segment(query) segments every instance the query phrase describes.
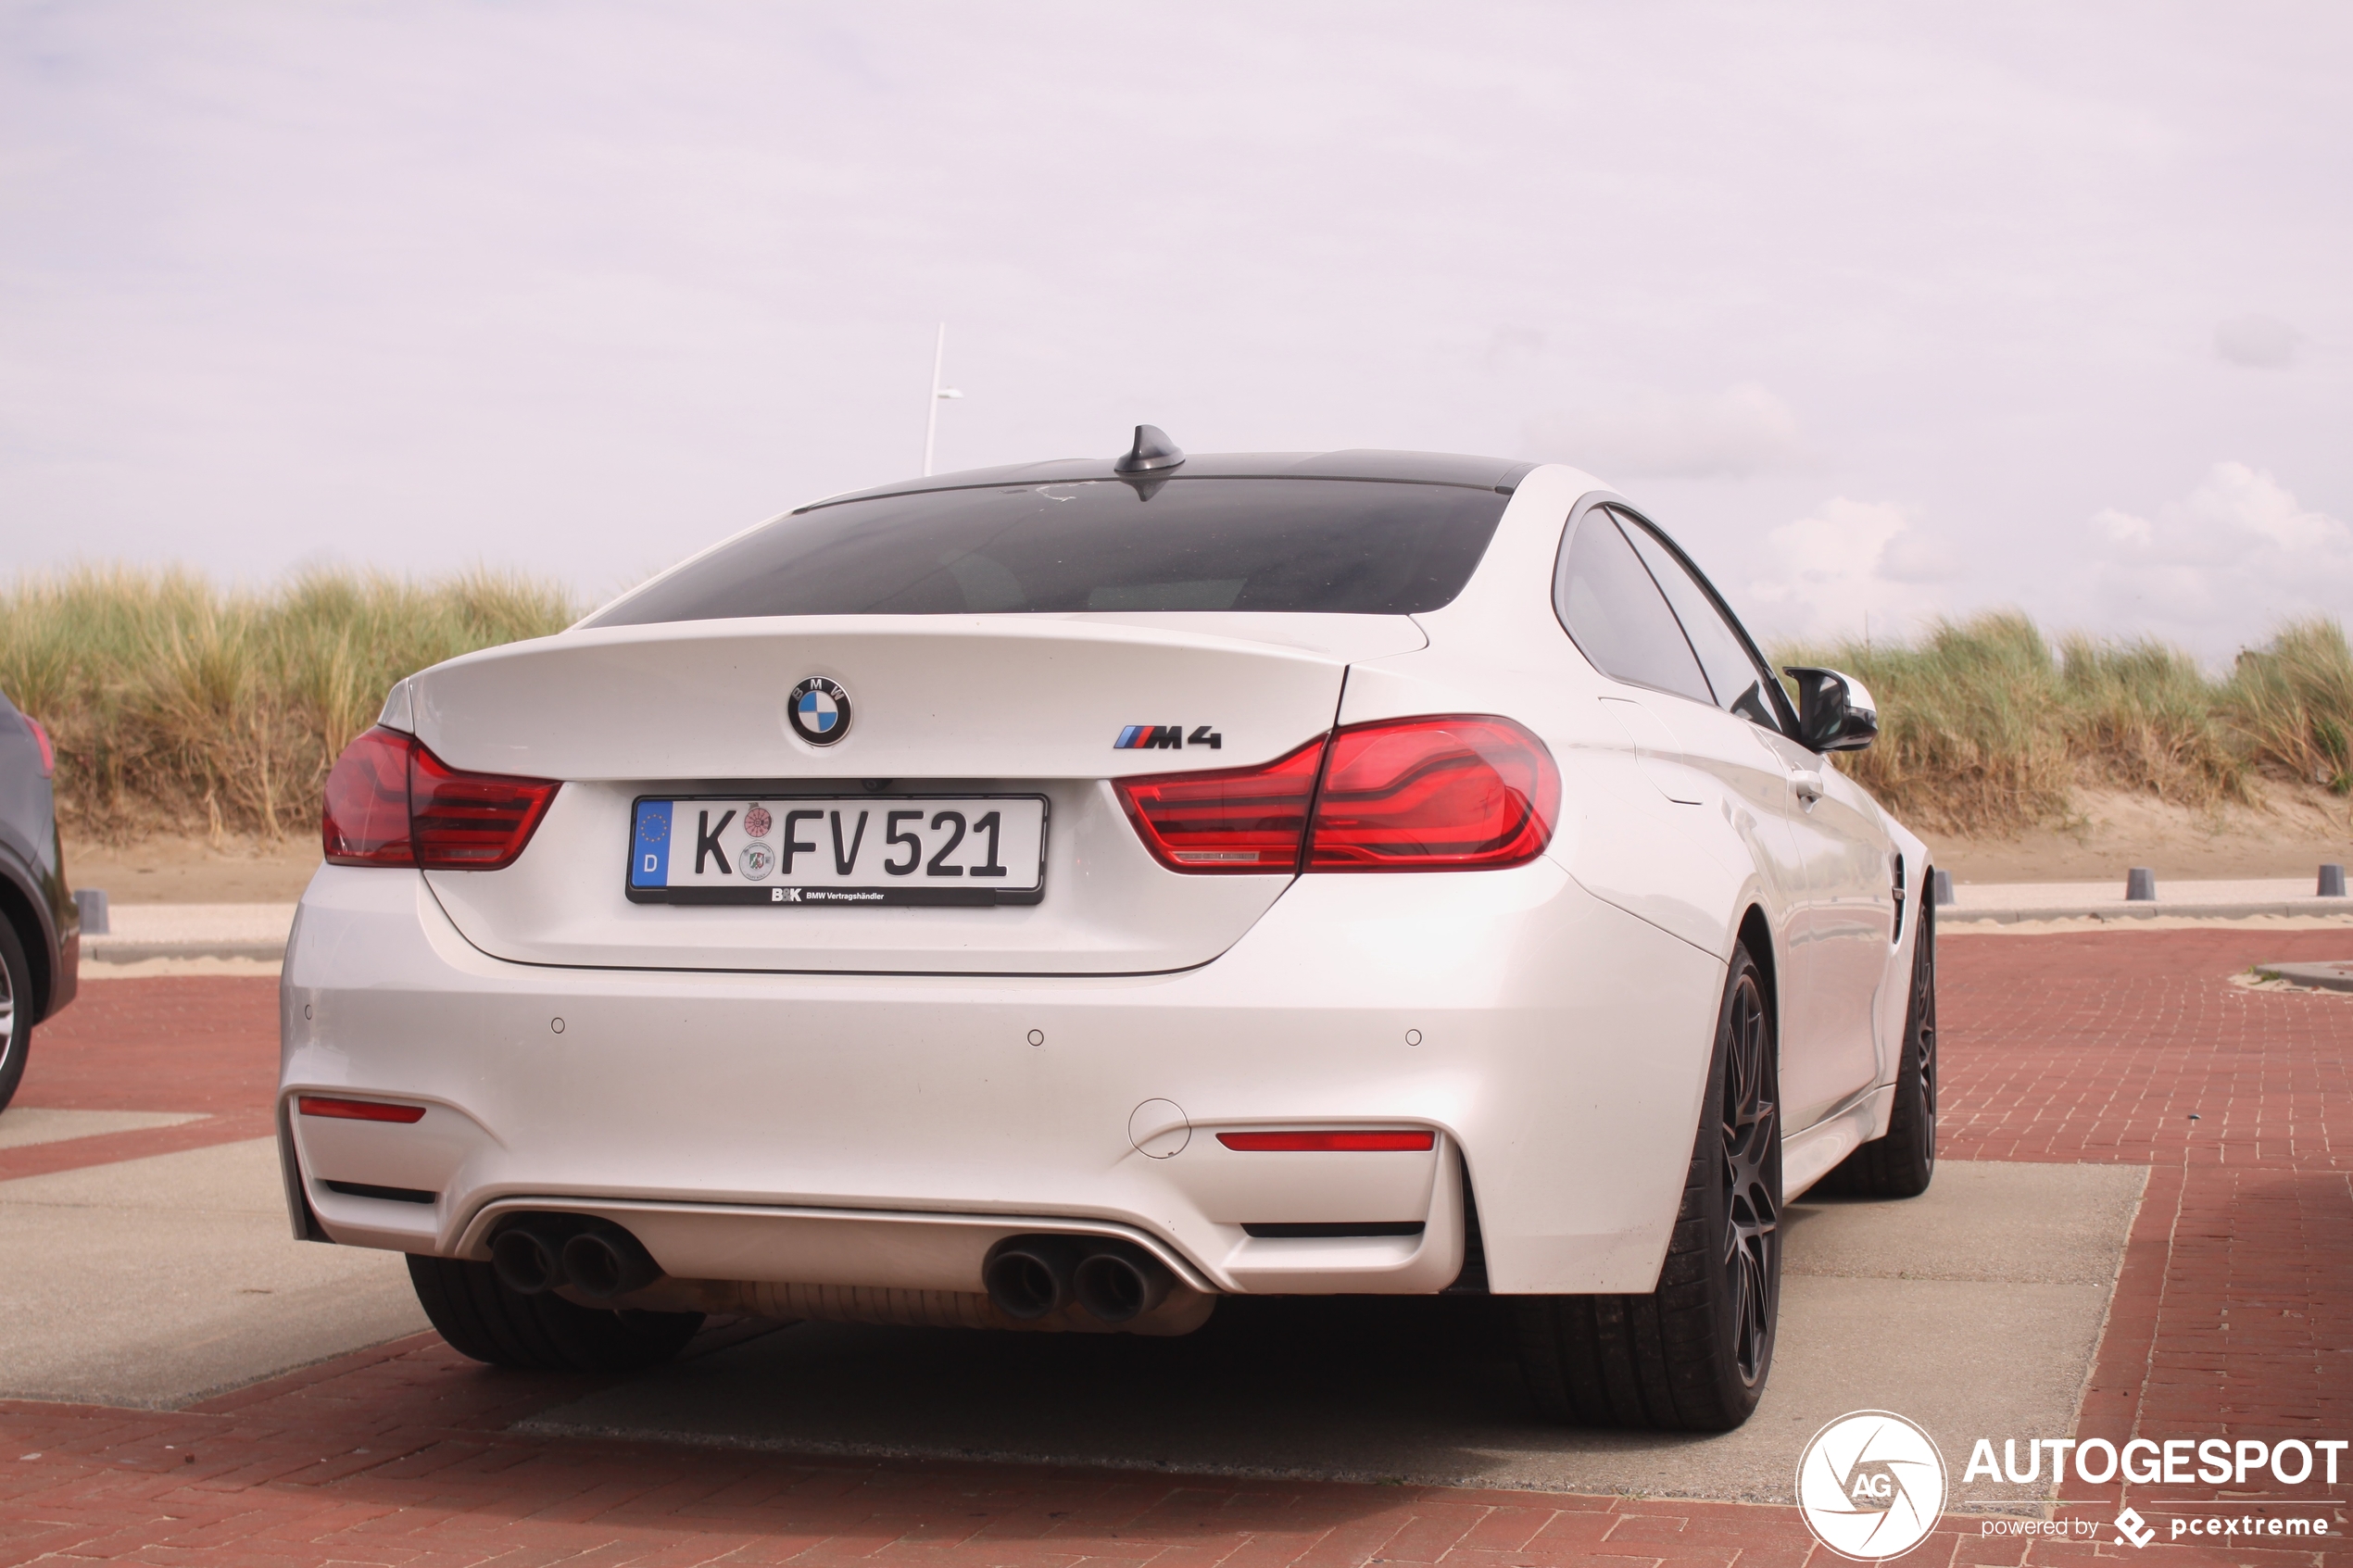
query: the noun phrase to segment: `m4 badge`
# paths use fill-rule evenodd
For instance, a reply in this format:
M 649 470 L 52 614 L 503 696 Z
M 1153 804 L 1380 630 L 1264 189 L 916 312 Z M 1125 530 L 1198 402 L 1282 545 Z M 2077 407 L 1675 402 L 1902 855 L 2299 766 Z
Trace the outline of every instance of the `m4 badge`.
M 1128 725 L 1122 730 L 1114 742 L 1114 749 L 1175 749 L 1189 746 L 1222 749 L 1222 734 L 1205 723 L 1195 727 L 1188 734 L 1183 725 Z

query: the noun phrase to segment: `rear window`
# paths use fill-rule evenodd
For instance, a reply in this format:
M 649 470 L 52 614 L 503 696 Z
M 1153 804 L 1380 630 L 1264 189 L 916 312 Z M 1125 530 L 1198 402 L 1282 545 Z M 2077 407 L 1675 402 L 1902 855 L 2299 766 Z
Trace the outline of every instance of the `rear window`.
M 793 615 L 1195 610 L 1399 614 L 1436 609 L 1459 595 L 1491 538 L 1508 496 L 1468 487 L 1354 480 L 1181 477 L 1139 483 L 1116 480 L 927 492 L 825 505 L 765 525 L 591 619 L 597 626 Z

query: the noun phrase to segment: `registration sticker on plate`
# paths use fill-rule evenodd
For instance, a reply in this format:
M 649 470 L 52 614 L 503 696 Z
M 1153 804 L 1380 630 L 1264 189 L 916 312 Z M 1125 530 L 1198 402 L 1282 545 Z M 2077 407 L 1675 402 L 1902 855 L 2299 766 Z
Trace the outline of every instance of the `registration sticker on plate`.
M 1042 898 L 1048 801 L 1039 796 L 865 797 L 641 797 L 633 804 L 633 834 L 626 887 L 631 901 L 689 904 L 760 904 L 778 907 L 1036 904 Z

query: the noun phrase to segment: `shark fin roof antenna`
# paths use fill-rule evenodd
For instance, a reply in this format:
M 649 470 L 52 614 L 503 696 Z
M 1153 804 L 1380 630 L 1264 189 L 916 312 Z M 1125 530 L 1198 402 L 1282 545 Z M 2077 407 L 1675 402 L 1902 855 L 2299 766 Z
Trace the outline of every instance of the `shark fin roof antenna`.
M 1187 455 L 1162 430 L 1149 423 L 1136 426 L 1132 448 L 1114 461 L 1114 471 L 1118 474 L 1142 473 L 1172 469 L 1184 463 Z

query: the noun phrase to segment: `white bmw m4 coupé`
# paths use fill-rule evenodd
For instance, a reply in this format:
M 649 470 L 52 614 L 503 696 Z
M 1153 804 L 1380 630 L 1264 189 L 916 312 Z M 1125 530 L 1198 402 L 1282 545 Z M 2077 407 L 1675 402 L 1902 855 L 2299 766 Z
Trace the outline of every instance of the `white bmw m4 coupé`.
M 1562 1421 L 1692 1430 L 1733 1427 L 1755 1407 L 1774 1350 L 1783 1203 L 1812 1185 L 1904 1197 L 1931 1179 L 1935 1115 L 1932 911 L 1924 847 L 1825 759 L 1876 734 L 1869 696 L 1835 671 L 1791 671 L 1795 700 L 1691 560 L 1625 501 L 1573 468 L 1390 451 L 1189 458 L 1149 425 L 1124 456 L 932 477 L 814 503 L 710 548 L 557 635 L 457 658 L 403 681 L 327 783 L 323 865 L 303 898 L 283 966 L 281 1138 L 293 1223 L 304 1238 L 403 1251 L 430 1319 L 460 1352 L 503 1365 L 617 1370 L 669 1357 L 711 1313 L 1005 1329 L 1186 1334 L 1228 1295 L 1474 1294 L 1502 1298 L 1536 1403 Z

